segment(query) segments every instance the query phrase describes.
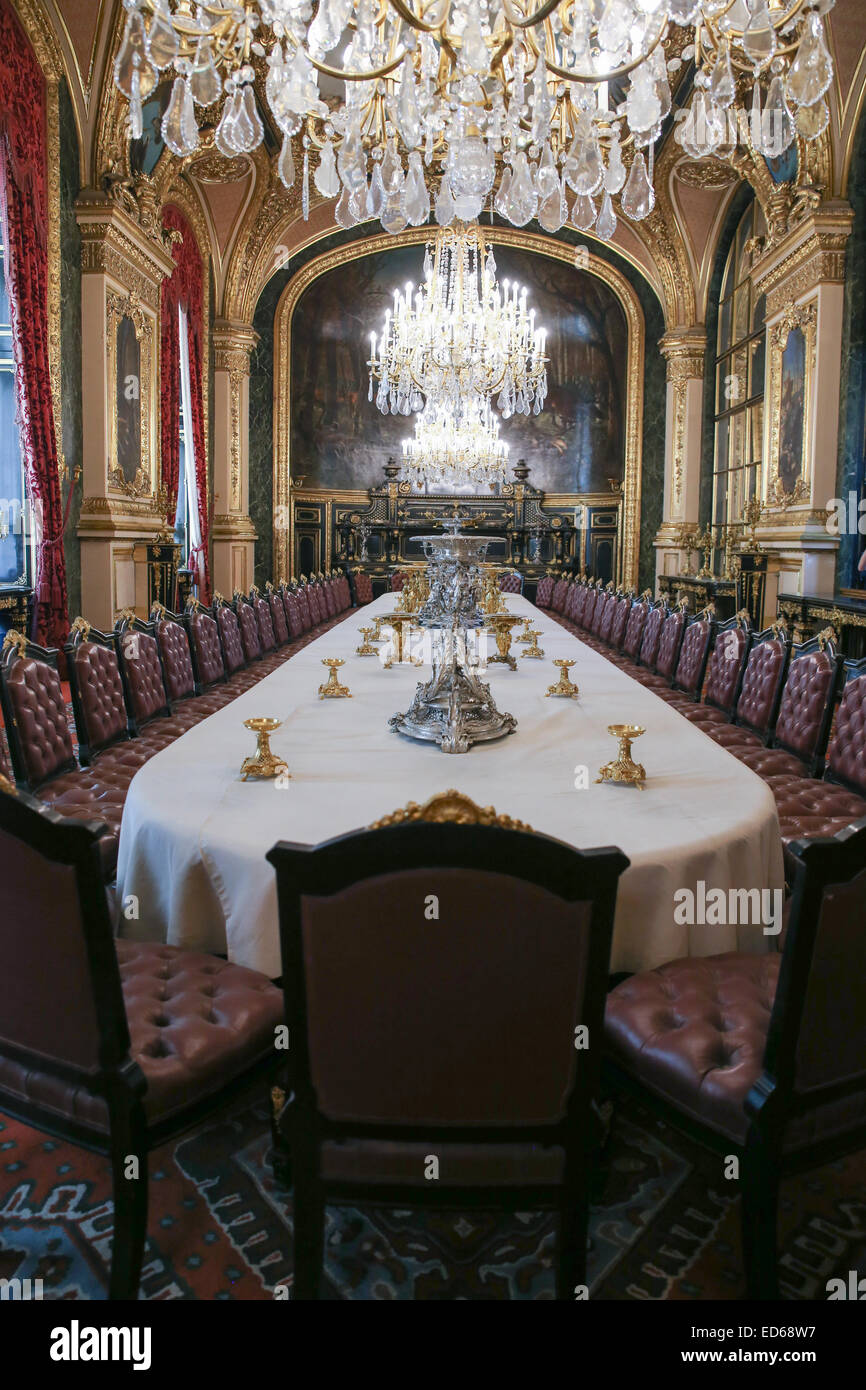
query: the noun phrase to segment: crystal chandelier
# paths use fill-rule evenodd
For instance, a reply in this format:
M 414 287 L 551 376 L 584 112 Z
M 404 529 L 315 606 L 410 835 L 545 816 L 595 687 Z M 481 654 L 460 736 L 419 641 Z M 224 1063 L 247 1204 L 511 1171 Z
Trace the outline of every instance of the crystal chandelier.
M 311 153 L 317 161 L 312 177 L 321 196 L 336 199 L 335 220 L 344 227 L 375 218 L 392 234 L 427 221 L 432 208 L 427 178 L 433 178 L 435 219 L 442 225 L 476 219 L 489 199 L 504 219 L 519 227 L 535 218 L 551 234 L 567 221 L 606 240 L 616 231 L 618 213 L 639 221 L 654 210 L 653 151 L 673 106 L 669 75 L 694 59 L 694 98 L 677 131 L 682 147 L 694 158 L 713 155 L 744 138 L 768 158 L 781 156 L 796 138 L 817 139 L 828 123 L 827 94 L 834 72 L 822 21 L 836 0 L 543 0 L 534 9 L 528 0 L 320 0 L 315 10 L 310 0 L 201 0 L 124 0 L 128 17 L 113 76 L 130 103 L 132 136 L 143 133 L 142 104 L 166 71 L 176 74 L 162 124 L 163 137 L 175 155 L 190 156 L 199 146 L 203 110 L 225 97 L 214 141 L 227 157 L 251 152 L 265 137 L 255 92 L 256 60 L 266 69 L 265 94 L 275 124 L 284 136 L 278 171 L 287 188 L 296 180 L 291 137 L 303 132 L 302 207 L 308 216 Z M 681 56 L 666 57 L 665 43 L 676 25 L 686 31 Z
M 452 486 L 466 485 L 495 487 L 504 478 L 508 455 L 508 445 L 499 438 L 500 423 L 487 401 L 473 409 L 464 410 L 460 419 L 442 410 L 428 408 L 416 419 L 414 436 L 404 441 L 402 447 L 403 475 L 421 489 L 425 484 Z
M 527 291 L 514 282 L 497 283 L 494 256 L 478 225 L 442 228 L 425 253 L 423 286 L 395 290 L 393 308 L 387 309 L 381 337 L 371 332 L 369 399 L 385 414 L 409 414 L 421 410 L 425 404 L 458 420 L 464 410 L 477 411 L 482 402 L 498 394 L 497 405 L 502 415 L 541 413 L 547 391 L 545 329 L 535 326 L 535 309 L 527 309 Z

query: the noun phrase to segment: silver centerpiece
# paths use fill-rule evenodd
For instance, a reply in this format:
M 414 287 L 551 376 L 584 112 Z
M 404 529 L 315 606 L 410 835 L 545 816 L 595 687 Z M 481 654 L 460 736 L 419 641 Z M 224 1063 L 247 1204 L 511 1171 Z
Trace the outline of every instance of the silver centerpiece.
M 418 684 L 412 706 L 405 712 L 393 716 L 388 724 L 398 732 L 416 739 L 437 742 L 445 753 L 465 753 L 476 742 L 495 740 L 516 730 L 516 721 L 512 715 L 498 712 L 488 686 L 477 675 L 478 655 L 467 642 L 467 633 L 483 627 L 485 620 L 478 603 L 481 577 L 479 567 L 491 542 L 499 538 L 464 534 L 458 529 L 464 518 L 457 516 L 446 521 L 443 534 L 416 538 L 427 556 L 430 595 L 417 616 L 417 625 L 431 631 L 433 675 L 429 682 Z

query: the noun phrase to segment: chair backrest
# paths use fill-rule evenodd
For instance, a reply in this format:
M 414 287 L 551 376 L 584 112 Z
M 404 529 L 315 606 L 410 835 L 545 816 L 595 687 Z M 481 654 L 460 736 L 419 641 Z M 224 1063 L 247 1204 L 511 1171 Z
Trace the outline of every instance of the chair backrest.
M 128 612 L 121 615 L 114 629 L 117 654 L 128 708 L 133 727 L 140 728 L 152 719 L 170 715 L 171 708 L 164 680 L 158 645 L 151 626 L 141 622 Z
M 656 664 L 661 636 L 662 625 L 667 615 L 667 610 L 663 603 L 650 608 L 643 631 L 638 658 L 640 664 L 646 667 L 653 668 Z
M 574 622 L 575 609 L 579 594 L 583 586 L 580 580 L 576 579 L 569 587 L 563 612 L 563 617 L 570 622 Z
M 408 577 L 407 573 L 400 571 L 395 571 L 390 578 L 390 592 L 401 592 Z
M 77 767 L 68 721 L 67 708 L 57 667 L 57 652 L 29 642 L 12 629 L 5 635 L 0 662 L 0 698 L 15 779 L 32 791 L 54 777 Z
M 499 580 L 499 587 L 502 592 L 509 592 L 522 594 L 524 586 L 524 577 L 517 571 L 509 571 L 500 575 Z
M 331 618 L 335 616 L 337 612 L 337 608 L 336 597 L 334 591 L 334 582 L 331 578 L 327 578 L 324 582 L 323 588 L 326 611 L 328 617 Z
M 551 599 L 551 606 L 552 610 L 558 613 L 562 613 L 565 605 L 569 584 L 568 578 L 561 578 L 555 583 Z
M 554 589 L 554 578 L 549 575 L 545 575 L 538 582 L 535 601 L 537 606 L 541 608 L 549 608 L 551 605 L 551 601 Z
M 632 607 L 632 600 L 629 596 L 625 595 L 618 599 L 612 617 L 609 638 L 609 644 L 615 650 L 619 651 L 623 644 L 628 621 Z
M 261 641 L 259 627 L 254 609 L 241 594 L 235 594 L 235 609 L 239 624 L 242 644 L 245 658 L 248 663 L 259 660 L 262 655 Z
M 212 613 L 216 623 L 225 671 L 230 676 L 239 670 L 244 668 L 246 664 L 238 618 L 231 606 L 217 593 L 214 597 Z
M 704 703 L 722 711 L 729 716 L 733 713 L 752 640 L 752 636 L 744 619 L 735 618 L 719 627 L 708 666 L 704 696 Z
M 745 726 L 762 736 L 768 735 L 774 726 L 790 655 L 791 643 L 776 626 L 755 637 L 748 657 L 736 706 L 735 722 Z
M 73 624 L 65 648 L 73 709 L 79 744 L 79 761 L 86 766 L 95 754 L 116 743 L 129 738 L 128 718 L 121 675 L 113 636 L 95 630 L 83 619 L 77 618 Z
M 197 688 L 200 692 L 219 682 L 224 682 L 226 678 L 226 670 L 223 661 L 219 630 L 215 619 L 201 609 L 197 600 L 192 600 L 185 615 L 185 620 L 190 636 L 190 642 Z
M 799 756 L 814 771 L 823 757 L 827 745 L 835 702 L 842 672 L 842 659 L 824 633 L 797 649 L 788 669 L 775 729 L 775 744 Z
M 39 1083 L 46 1074 L 69 1085 L 100 1089 L 106 1075 L 128 1061 L 129 1036 L 101 868 L 99 838 L 107 832 L 105 824 L 64 819 L 26 795 L 0 790 L 0 945 L 5 967 L 0 973 L 0 1056 L 16 1064 L 28 1078 L 28 1105 L 38 1110 L 43 1092 L 50 1113 L 50 1088 Z M 0 1079 L 0 1110 L 3 1106 L 4 1085 Z
M 352 604 L 352 599 L 349 581 L 345 573 L 340 575 L 337 585 L 338 595 L 338 611 L 344 612 L 351 608 Z
M 278 647 L 282 647 L 289 642 L 289 631 L 285 609 L 281 594 L 271 586 L 267 586 L 267 602 L 269 607 L 273 632 Z
M 364 605 L 373 601 L 373 592 L 372 581 L 369 575 L 362 571 L 358 570 L 353 573 L 353 577 L 356 601 L 359 606 Z
M 794 842 L 788 849 L 795 868 L 793 899 L 764 1059 L 765 1079 L 750 1092 L 746 1111 L 759 1115 L 764 1103 L 773 1098 L 766 1123 L 782 1125 L 791 1109 L 801 1112 L 833 1105 L 826 1128 L 819 1123 L 803 1126 L 814 1133 L 816 1143 L 831 1136 L 837 1140 L 846 1128 L 862 1130 L 866 1087 L 866 932 L 866 820 L 859 820 L 832 838 Z
M 698 617 L 688 623 L 683 638 L 675 671 L 674 683 L 681 691 L 698 696 L 701 690 L 705 676 L 714 629 L 714 622 L 709 617 Z
M 595 605 L 593 610 L 591 623 L 586 624 L 593 635 L 600 636 L 602 624 L 608 608 L 615 603 L 615 596 L 607 589 L 598 588 Z
M 276 647 L 276 640 L 269 605 L 265 599 L 261 597 L 257 589 L 252 589 L 251 594 L 251 604 L 257 623 L 262 653 L 272 652 Z
M 555 840 L 495 824 L 418 822 L 362 830 L 316 847 L 278 843 L 267 856 L 276 869 L 288 1023 L 292 1039 L 292 1086 L 299 1104 L 345 1132 L 366 1124 L 408 1137 L 427 1126 L 476 1126 L 479 1139 L 523 1126 L 558 1126 L 579 1107 L 582 1115 L 596 1085 L 599 1048 L 576 1050 L 575 1030 L 585 1024 L 592 1038 L 601 1024 L 618 878 L 629 862 L 616 848 L 579 852 Z M 457 792 L 433 800 L 454 802 Z
M 308 586 L 303 581 L 297 591 L 298 606 L 301 617 L 302 628 L 303 632 L 308 632 L 314 627 L 310 604 Z
M 866 796 L 866 659 L 856 662 L 845 662 L 846 682 L 836 715 L 835 724 L 827 755 L 827 776 L 832 780 L 842 783 L 861 795 Z
M 283 593 L 283 598 L 289 631 L 291 640 L 295 640 L 302 635 L 303 629 L 297 593 L 294 589 L 284 588 Z
M 606 597 L 605 606 L 598 625 L 598 635 L 601 641 L 607 643 L 610 639 L 613 622 L 618 603 L 618 596 L 613 592 L 609 592 Z
M 575 595 L 572 607 L 572 620 L 576 626 L 584 626 L 584 619 L 588 601 L 591 592 L 587 583 L 581 579 L 574 586 Z
M 324 621 L 325 615 L 323 611 L 322 604 L 321 588 L 316 580 L 307 585 L 307 595 L 311 617 L 313 627 L 317 627 Z
M 659 675 L 672 680 L 679 656 L 685 628 L 685 614 L 681 608 L 667 614 L 662 625 L 656 661 L 656 670 Z
M 622 646 L 623 653 L 631 658 L 636 660 L 641 644 L 644 630 L 650 611 L 649 602 L 645 597 L 633 604 L 628 619 Z
M 165 685 L 171 702 L 191 697 L 195 691 L 195 680 L 187 631 L 181 619 L 164 611 L 155 618 L 154 629 L 161 660 Z

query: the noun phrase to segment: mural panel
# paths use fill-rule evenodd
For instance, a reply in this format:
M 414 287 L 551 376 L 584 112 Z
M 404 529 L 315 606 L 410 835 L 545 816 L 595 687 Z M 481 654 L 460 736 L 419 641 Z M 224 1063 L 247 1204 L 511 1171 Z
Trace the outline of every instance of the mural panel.
M 419 244 L 358 258 L 317 278 L 300 297 L 292 318 L 290 362 L 280 364 L 280 370 L 290 369 L 291 408 L 290 465 L 292 476 L 307 488 L 338 489 L 379 485 L 389 457 L 400 458 L 403 439 L 411 436 L 413 418 L 382 416 L 368 396 L 368 355 L 370 330 L 379 332 L 395 286 L 422 279 L 423 248 Z M 625 313 L 615 294 L 597 278 L 566 263 L 497 245 L 494 249 L 500 283 L 506 279 L 525 285 L 538 322 L 548 330 L 548 400 L 541 416 L 503 421 L 501 435 L 509 445 L 509 465 L 524 457 L 530 468 L 530 482 L 548 492 L 609 493 L 609 479 L 624 478 L 628 331 Z

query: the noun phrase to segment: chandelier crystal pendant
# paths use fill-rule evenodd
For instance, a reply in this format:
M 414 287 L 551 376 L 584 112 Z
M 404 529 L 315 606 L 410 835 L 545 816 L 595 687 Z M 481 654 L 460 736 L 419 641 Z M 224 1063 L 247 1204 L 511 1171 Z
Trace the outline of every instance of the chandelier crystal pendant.
M 499 437 L 500 421 L 487 402 L 475 410 L 464 409 L 460 418 L 441 411 L 428 408 L 416 419 L 414 435 L 402 443 L 403 476 L 420 489 L 427 485 L 448 487 L 470 485 L 476 488 L 486 486 L 493 489 L 504 480 L 508 456 L 508 445 Z
M 465 412 L 476 414 L 493 395 L 502 416 L 540 414 L 547 394 L 546 330 L 535 325 L 535 310 L 527 308 L 527 291 L 515 282 L 497 285 L 494 255 L 477 225 L 441 229 L 425 253 L 423 285 L 394 291 L 394 306 L 387 311 L 381 335 L 371 332 L 369 399 L 384 413 L 410 415 L 426 406 L 459 422 Z
M 694 96 L 676 134 L 692 158 L 713 156 L 743 139 L 768 158 L 779 158 L 796 138 L 819 139 L 829 122 L 828 94 L 834 71 L 823 23 L 836 0 L 539 0 L 328 0 L 276 0 L 124 0 L 127 20 L 114 68 L 115 84 L 130 101 L 130 134 L 137 139 L 143 134 L 143 104 L 166 75 L 176 74 L 162 123 L 163 139 L 182 158 L 198 150 L 204 112 L 225 97 L 214 141 L 225 156 L 251 153 L 265 138 L 256 88 L 258 80 L 284 144 L 277 169 L 288 188 L 297 176 L 289 142 L 304 131 L 302 207 L 308 215 L 310 175 L 322 196 L 336 199 L 335 220 L 344 227 L 376 217 L 391 234 L 426 221 L 432 211 L 441 225 L 478 218 L 488 199 L 504 219 L 519 227 L 534 219 L 554 235 L 568 218 L 604 240 L 615 235 L 618 212 L 637 222 L 654 210 L 653 151 L 673 106 L 669 76 L 694 60 Z M 687 39 L 669 58 L 665 45 L 678 26 Z

